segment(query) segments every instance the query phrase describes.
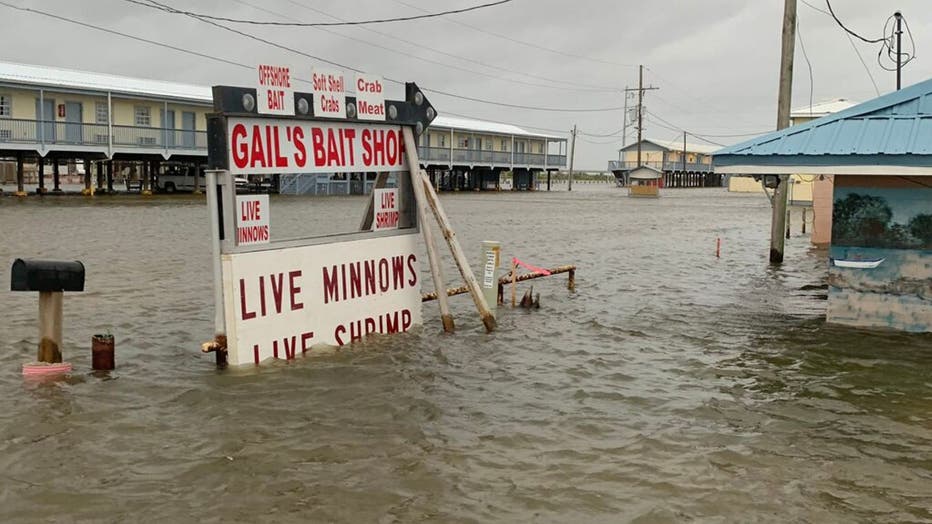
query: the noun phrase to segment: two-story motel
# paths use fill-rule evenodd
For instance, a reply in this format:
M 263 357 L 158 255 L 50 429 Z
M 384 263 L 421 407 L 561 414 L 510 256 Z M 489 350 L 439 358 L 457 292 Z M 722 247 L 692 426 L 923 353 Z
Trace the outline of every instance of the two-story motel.
M 0 62 L 0 158 L 15 159 L 17 191 L 25 194 L 25 166 L 36 165 L 36 192 L 46 192 L 46 167 L 52 167 L 52 191 L 60 189 L 58 172 L 61 161 L 85 162 L 85 188 L 92 189 L 92 172 L 96 172 L 97 190 L 113 190 L 114 164 L 132 166 L 143 190 L 150 190 L 164 162 L 180 162 L 195 168 L 207 163 L 206 115 L 212 111 L 212 88 L 208 87 L 41 66 Z M 564 167 L 566 138 L 531 133 L 515 126 L 441 117 L 422 137 L 419 149 L 423 166 L 443 189 L 475 189 L 497 187 L 500 172 L 512 171 L 517 188 L 532 188 L 535 175 Z M 349 176 L 323 175 L 327 183 L 287 184 L 292 191 L 325 194 L 366 193 L 376 173 L 356 174 L 358 184 L 352 184 Z M 553 148 L 557 154 L 547 154 Z
M 662 173 L 660 181 L 661 187 L 716 187 L 721 185 L 721 177 L 714 173 L 711 153 L 719 147 L 673 140 L 642 139 L 640 144 L 641 154 L 640 166 L 638 164 L 638 142 L 632 143 L 618 150 L 618 160 L 609 161 L 608 169 L 613 173 L 619 185 L 629 185 L 628 175 L 631 171 L 644 165 Z

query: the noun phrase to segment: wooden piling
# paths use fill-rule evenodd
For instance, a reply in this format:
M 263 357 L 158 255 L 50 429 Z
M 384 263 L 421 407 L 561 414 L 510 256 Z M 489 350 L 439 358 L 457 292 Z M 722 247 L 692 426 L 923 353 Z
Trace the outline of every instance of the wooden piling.
M 805 207 L 802 208 L 801 232 L 804 236 L 806 233 L 806 219 L 807 211 Z
M 422 188 L 426 189 L 427 201 L 434 215 L 449 246 L 455 262 L 468 288 L 485 327 L 488 332 L 494 331 L 497 323 L 483 295 L 479 284 L 469 265 L 456 237 L 449 220 L 441 206 L 437 195 L 426 176 L 422 171 L 420 175 Z M 406 148 L 415 147 L 414 140 L 409 128 L 404 128 L 408 130 L 406 137 Z M 407 142 L 410 137 L 410 144 Z
M 416 143 L 414 139 L 413 132 L 410 127 L 404 126 L 403 134 L 411 181 L 419 223 L 425 243 L 434 284 L 435 288 L 438 292 L 438 299 L 444 332 L 451 333 L 455 330 L 454 321 L 445 295 L 441 291 L 446 289 L 438 254 L 435 247 L 432 230 L 427 219 L 427 201 L 424 186 L 421 182 L 421 175 Z
M 45 188 L 44 176 L 45 174 L 45 158 L 39 157 L 37 161 L 38 163 L 38 182 L 37 193 L 42 194 L 46 193 Z
M 17 153 L 17 164 L 16 168 L 17 170 L 16 174 L 17 186 L 16 196 L 22 197 L 27 195 L 24 190 L 24 159 L 22 153 Z
M 107 190 L 108 194 L 112 194 L 114 192 L 113 183 L 113 161 L 109 159 L 106 163 L 106 176 Z
M 61 350 L 62 340 L 63 292 L 39 292 L 39 343 L 37 359 L 39 362 L 54 363 L 62 363 L 62 357 Z
M 513 258 L 511 266 L 511 305 L 513 308 L 516 307 L 516 295 L 517 273 L 517 265 Z
M 58 158 L 53 158 L 53 192 L 61 192 L 60 181 L 60 163 Z

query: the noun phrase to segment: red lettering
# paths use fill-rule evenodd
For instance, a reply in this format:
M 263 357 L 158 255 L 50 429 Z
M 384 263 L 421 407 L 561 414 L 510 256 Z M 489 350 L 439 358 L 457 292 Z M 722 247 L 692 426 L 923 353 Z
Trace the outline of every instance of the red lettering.
M 253 129 L 251 157 L 250 167 L 256 167 L 260 162 L 262 167 L 266 167 L 265 160 L 265 153 L 263 145 L 261 132 L 258 125 L 254 125 Z
M 239 168 L 245 168 L 248 162 L 249 152 L 249 148 L 246 142 L 247 132 L 245 126 L 242 124 L 236 124 L 233 129 L 231 134 L 232 142 L 232 146 L 231 150 L 233 155 L 234 164 Z
M 282 311 L 283 285 L 283 273 L 279 273 L 275 275 L 270 275 L 270 279 L 272 290 L 273 299 L 275 306 L 276 313 L 280 314 Z
M 301 338 L 302 354 L 306 353 L 312 347 L 308 345 L 307 341 L 313 338 L 315 332 L 311 331 L 312 332 L 305 332 L 301 334 Z
M 323 131 L 319 128 L 311 128 L 312 145 L 314 156 L 314 163 L 316 167 L 323 167 L 326 162 L 326 153 L 324 149 L 324 142 Z
M 305 167 L 307 160 L 307 155 L 304 140 L 304 132 L 302 128 L 297 126 L 293 128 L 293 141 L 296 151 L 294 155 L 295 162 L 297 167 Z
M 293 311 L 303 309 L 304 304 L 296 301 L 297 295 L 301 292 L 301 288 L 295 285 L 295 279 L 301 277 L 302 271 L 300 270 L 297 270 L 289 272 L 289 281 L 291 293 L 290 294 L 291 310 Z
M 279 128 L 276 126 L 274 129 L 274 136 L 275 166 L 280 168 L 288 166 L 287 158 L 283 155 L 281 155 L 281 144 L 279 138 Z
M 334 336 L 339 346 L 345 345 L 345 343 L 340 334 L 345 335 L 347 329 L 342 325 L 338 325 L 335 329 Z
M 369 129 L 363 129 L 361 137 L 362 138 L 363 154 L 362 158 L 364 166 L 371 166 L 373 162 L 372 143 L 371 145 L 372 131 Z
M 241 316 L 242 320 L 246 320 L 251 319 L 256 317 L 256 312 L 248 312 L 246 304 L 246 299 L 245 280 L 240 278 L 239 282 L 241 305 Z
M 322 268 L 323 272 L 324 303 L 327 304 L 332 301 L 337 303 L 339 300 L 339 293 L 337 275 L 337 266 L 331 266 L 331 271 L 329 274 L 326 267 Z
M 263 317 L 267 315 L 266 301 L 265 296 L 265 284 L 263 276 L 259 276 L 260 305 L 260 312 Z
M 337 139 L 332 128 L 328 130 L 327 153 L 327 166 L 339 166 L 343 165 L 338 148 Z
M 414 264 L 417 260 L 415 254 L 410 254 L 407 258 L 407 263 L 410 275 L 409 277 L 408 284 L 410 286 L 416 285 L 418 277 L 417 273 L 416 273 Z

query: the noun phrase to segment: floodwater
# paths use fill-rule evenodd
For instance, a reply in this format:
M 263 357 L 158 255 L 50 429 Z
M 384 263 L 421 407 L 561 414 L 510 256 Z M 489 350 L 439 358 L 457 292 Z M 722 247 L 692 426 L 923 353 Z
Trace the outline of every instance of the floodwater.
M 850 329 L 824 324 L 826 252 L 812 249 L 795 225 L 783 268 L 768 267 L 769 205 L 763 196 L 728 194 L 719 189 L 670 190 L 661 200 L 633 200 L 611 186 L 579 184 L 572 192 L 445 194 L 441 197 L 464 248 L 479 268 L 481 240 L 502 240 L 506 260 L 513 256 L 540 266 L 578 264 L 576 292 L 567 291 L 565 275 L 533 281 L 542 303 L 540 311 L 499 309 L 499 331 L 486 335 L 466 295 L 451 299 L 459 332 L 442 336 L 435 302 L 424 304 L 425 327 L 255 369 L 217 371 L 198 345 L 212 336 L 211 278 L 205 205 L 195 197 L 0 198 L 0 279 L 5 287 L 14 257 L 80 259 L 88 266 L 87 291 L 65 296 L 65 357 L 77 367 L 70 379 L 49 384 L 23 382 L 19 366 L 35 356 L 37 296 L 0 289 L 0 522 L 839 522 L 932 522 L 932 337 Z M 363 198 L 272 198 L 273 235 L 359 224 Z M 105 378 L 90 374 L 90 336 L 110 330 L 117 339 L 117 370 Z M 722 258 L 715 258 L 715 238 L 722 238 Z

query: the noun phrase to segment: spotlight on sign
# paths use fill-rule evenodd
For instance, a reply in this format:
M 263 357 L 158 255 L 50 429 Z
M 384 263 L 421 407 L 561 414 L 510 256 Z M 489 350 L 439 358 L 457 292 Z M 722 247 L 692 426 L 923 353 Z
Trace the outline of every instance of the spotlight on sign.
M 347 118 L 355 118 L 356 116 L 356 105 L 352 103 L 348 103 L 346 106 L 346 112 Z
M 396 106 L 394 105 L 389 105 L 388 110 L 388 114 L 389 118 L 394 120 L 398 118 L 398 110 Z
M 310 106 L 306 98 L 301 97 L 303 98 L 299 98 L 297 105 L 298 112 L 302 115 L 307 115 L 309 111 Z
M 243 95 L 242 100 L 243 107 L 246 111 L 250 112 L 254 111 L 256 105 L 254 95 L 247 93 Z
M 417 106 L 418 106 L 422 105 L 424 101 L 424 97 L 422 93 L 422 92 L 419 91 L 415 93 L 414 97 L 414 101 Z

